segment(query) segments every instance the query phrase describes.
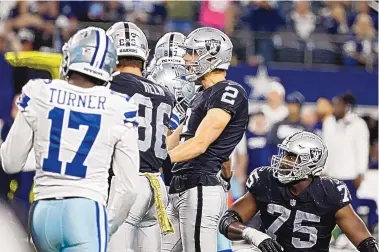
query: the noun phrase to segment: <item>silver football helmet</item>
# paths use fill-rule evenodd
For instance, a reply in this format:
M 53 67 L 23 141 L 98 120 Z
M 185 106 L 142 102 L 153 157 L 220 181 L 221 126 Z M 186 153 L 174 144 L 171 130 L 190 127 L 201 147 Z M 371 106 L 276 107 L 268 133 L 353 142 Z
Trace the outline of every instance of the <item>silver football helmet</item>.
M 107 31 L 107 35 L 111 36 L 114 40 L 117 52 L 117 57 L 123 56 L 127 56 L 136 57 L 146 61 L 148 57 L 149 53 L 148 42 L 146 36 L 142 30 L 138 26 L 133 23 L 129 22 L 117 22 L 110 27 Z
M 271 162 L 271 166 L 274 170 L 273 174 L 281 183 L 286 184 L 308 178 L 314 176 L 320 176 L 321 173 L 325 165 L 328 155 L 328 151 L 326 145 L 320 137 L 313 133 L 304 131 L 292 134 L 285 138 L 282 143 L 278 145 L 279 149 L 278 155 L 273 155 Z
M 217 29 L 209 27 L 203 27 L 195 30 L 188 35 L 185 41 L 186 53 L 185 57 L 186 63 L 189 67 L 190 73 L 187 77 L 190 81 L 196 80 L 205 74 L 214 70 L 217 69 L 227 70 L 230 64 L 232 57 L 232 52 L 233 46 L 231 41 L 227 35 Z
M 154 57 L 158 62 L 161 58 L 166 57 L 170 57 L 168 58 L 176 57 L 183 58 L 183 55 L 184 57 L 186 51 L 184 47 L 184 43 L 186 38 L 183 34 L 176 32 L 169 32 L 162 36 L 158 41 L 155 48 L 154 55 Z
M 157 65 L 164 63 L 180 64 L 183 65 L 185 64 L 183 57 L 186 51 L 184 47 L 184 42 L 186 37 L 182 34 L 177 32 L 169 32 L 162 36 L 158 41 L 155 48 L 154 56 L 147 68 L 147 73 L 149 76 L 153 72 Z
M 111 75 L 116 67 L 117 57 L 116 51 L 112 38 L 106 35 L 104 29 L 93 27 L 89 27 L 79 31 L 71 37 L 69 41 L 63 46 L 62 51 L 63 55 L 60 70 L 60 75 L 61 79 L 66 79 L 69 71 L 76 71 L 95 78 L 102 80 L 106 83 L 112 79 Z
M 193 82 L 190 82 L 184 79 L 184 77 L 186 70 L 185 66 L 167 63 L 164 63 L 157 66 L 156 71 L 154 71 L 150 77 L 152 79 L 156 82 L 162 85 L 167 87 L 174 96 L 177 103 L 176 107 L 180 113 L 184 114 L 187 108 L 195 93 L 195 86 Z

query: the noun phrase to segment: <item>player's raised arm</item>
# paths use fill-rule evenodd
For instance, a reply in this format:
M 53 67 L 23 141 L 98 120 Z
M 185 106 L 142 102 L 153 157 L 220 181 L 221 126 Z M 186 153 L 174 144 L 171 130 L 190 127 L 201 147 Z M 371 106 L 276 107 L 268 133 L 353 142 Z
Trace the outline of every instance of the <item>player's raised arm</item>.
M 17 67 L 27 67 L 35 69 L 43 70 L 48 71 L 51 75 L 53 79 L 59 79 L 59 68 L 62 61 L 62 54 L 55 53 L 43 52 L 32 51 L 30 52 L 9 52 L 5 54 L 5 58 L 12 66 Z
M 135 110 L 131 111 L 125 113 L 125 126 L 126 128 L 121 139 L 116 145 L 113 160 L 113 171 L 115 175 L 112 182 L 112 186 L 116 190 L 111 190 L 111 194 L 109 195 L 108 206 L 107 206 L 109 217 L 109 223 L 110 235 L 114 234 L 126 218 L 132 205 L 136 197 L 136 193 L 135 189 L 137 185 L 140 160 L 138 144 L 138 128 L 135 119 L 137 115 L 136 107 Z
M 219 108 L 211 108 L 207 113 L 207 114 L 199 126 L 194 137 L 184 142 L 183 144 L 179 145 L 169 152 L 172 163 L 186 161 L 196 157 L 205 152 L 209 145 L 213 143 L 221 134 L 230 120 L 232 116 L 227 112 Z
M 352 208 L 350 204 L 337 211 L 335 216 L 337 224 L 346 235 L 349 239 L 357 248 L 361 252 L 377 252 L 378 248 L 377 244 L 375 240 L 371 235 L 363 222 L 357 215 Z

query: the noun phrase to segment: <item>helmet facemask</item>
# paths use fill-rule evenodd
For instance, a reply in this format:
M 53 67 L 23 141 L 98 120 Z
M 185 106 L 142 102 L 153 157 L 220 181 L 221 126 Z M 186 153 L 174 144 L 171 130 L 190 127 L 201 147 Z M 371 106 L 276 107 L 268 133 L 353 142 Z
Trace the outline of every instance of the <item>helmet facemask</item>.
M 69 54 L 67 50 L 68 45 L 69 44 L 65 43 L 62 48 L 62 60 L 59 71 L 60 75 L 60 79 L 65 80 L 67 79 L 68 70 L 69 60 Z
M 313 170 L 311 166 L 314 166 L 313 162 L 308 154 L 300 154 L 292 152 L 282 145 L 278 145 L 279 149 L 278 155 L 273 155 L 271 162 L 271 166 L 274 170 L 273 176 L 278 179 L 281 183 L 286 184 L 293 182 L 302 180 L 310 177 L 311 176 L 315 176 L 320 175 L 322 168 Z
M 184 57 L 188 71 L 188 75 L 186 75 L 186 79 L 190 81 L 195 81 L 206 74 L 216 69 L 218 65 L 220 65 L 222 61 L 221 59 L 217 59 L 216 57 L 212 56 L 210 52 L 204 47 L 199 47 L 197 48 L 187 48 L 186 53 Z
M 195 87 L 194 83 L 188 82 L 187 80 L 181 79 L 177 80 L 175 85 L 174 86 L 174 93 L 175 99 L 177 102 L 176 106 L 180 113 L 185 114 L 186 111 L 195 93 Z

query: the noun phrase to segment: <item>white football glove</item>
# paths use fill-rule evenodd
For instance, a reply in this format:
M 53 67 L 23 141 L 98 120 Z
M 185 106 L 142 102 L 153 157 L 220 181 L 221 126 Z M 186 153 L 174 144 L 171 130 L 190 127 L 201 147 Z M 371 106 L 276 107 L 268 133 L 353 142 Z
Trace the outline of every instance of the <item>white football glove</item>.
M 242 238 L 247 241 L 247 242 L 256 246 L 263 252 L 279 252 L 283 251 L 283 248 L 274 240 L 269 236 L 268 235 L 253 228 L 248 227 L 242 231 Z
M 232 176 L 228 179 L 223 178 L 222 176 L 221 169 L 217 174 L 217 178 L 218 178 L 225 192 L 228 192 L 230 188 L 230 181 L 233 175 L 233 174 L 232 172 Z

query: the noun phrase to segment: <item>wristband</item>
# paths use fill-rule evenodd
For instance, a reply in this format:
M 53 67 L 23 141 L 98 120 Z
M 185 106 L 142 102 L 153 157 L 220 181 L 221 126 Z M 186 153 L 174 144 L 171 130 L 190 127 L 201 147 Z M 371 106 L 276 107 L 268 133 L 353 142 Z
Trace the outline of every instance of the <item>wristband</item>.
M 242 238 L 248 242 L 249 243 L 254 245 L 258 247 L 263 241 L 267 239 L 271 239 L 271 237 L 266 234 L 259 231 L 253 228 L 247 227 L 249 228 L 245 228 L 242 233 Z

